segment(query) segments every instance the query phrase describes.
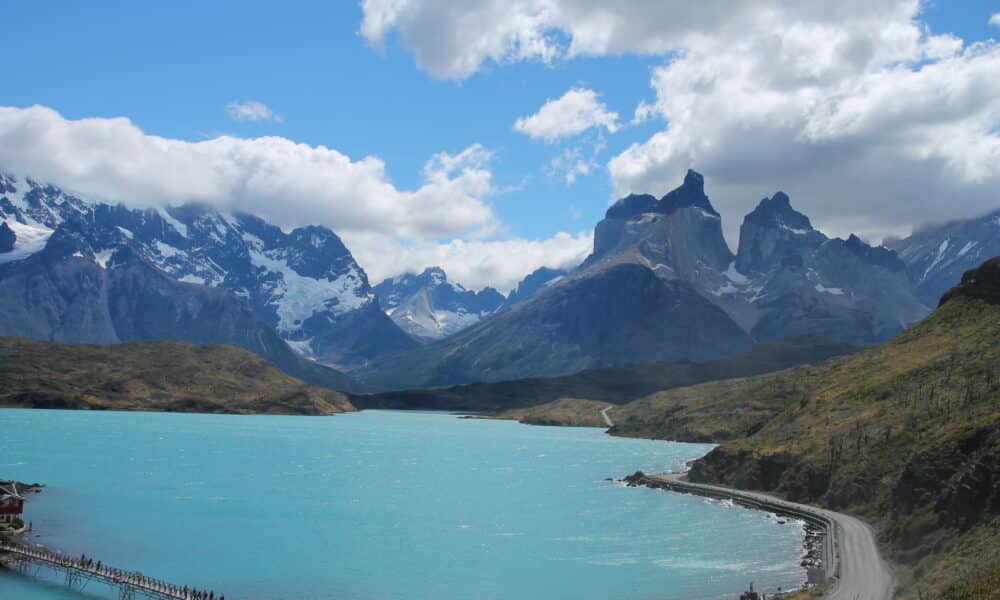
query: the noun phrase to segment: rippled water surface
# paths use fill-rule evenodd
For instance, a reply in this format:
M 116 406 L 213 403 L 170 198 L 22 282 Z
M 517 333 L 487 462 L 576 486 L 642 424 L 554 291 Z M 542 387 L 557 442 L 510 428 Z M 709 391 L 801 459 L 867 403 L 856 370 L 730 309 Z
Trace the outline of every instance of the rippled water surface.
M 751 580 L 764 589 L 795 587 L 805 579 L 800 560 L 802 531 L 797 523 L 780 524 L 770 515 L 660 491 L 626 488 L 604 480 L 641 469 L 651 472 L 682 468 L 685 461 L 708 452 L 710 446 L 612 438 L 598 429 L 538 427 L 438 414 L 370 411 L 327 418 L 0 410 L 0 477 L 48 483 L 46 492 L 31 496 L 25 517 L 34 523 L 37 542 L 175 582 L 213 589 L 231 599 L 662 599 L 734 597 Z M 117 598 L 117 592 L 93 582 L 80 594 L 66 591 L 59 576 L 41 569 L 32 578 L 0 572 L 0 599 Z

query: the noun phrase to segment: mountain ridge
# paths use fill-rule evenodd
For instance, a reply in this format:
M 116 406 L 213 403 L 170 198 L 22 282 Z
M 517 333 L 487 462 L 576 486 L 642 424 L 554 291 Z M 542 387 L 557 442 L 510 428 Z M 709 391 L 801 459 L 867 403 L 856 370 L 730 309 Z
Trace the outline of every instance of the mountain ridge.
M 620 364 L 636 359 L 635 350 L 622 339 L 609 336 L 602 351 L 586 350 L 586 333 L 580 330 L 555 349 L 551 336 L 555 330 L 567 331 L 585 314 L 595 330 L 607 326 L 611 315 L 588 312 L 588 295 L 603 287 L 605 303 L 626 303 L 646 292 L 648 287 L 663 284 L 688 303 L 687 323 L 655 324 L 645 321 L 656 307 L 632 305 L 633 314 L 616 322 L 615 327 L 664 328 L 641 348 L 647 363 L 683 357 L 704 358 L 733 352 L 753 341 L 768 341 L 809 334 L 832 335 L 857 343 L 872 344 L 889 338 L 930 312 L 912 293 L 903 262 L 891 250 L 866 244 L 859 237 L 829 238 L 813 228 L 807 216 L 795 211 L 787 194 L 779 192 L 764 200 L 744 219 L 738 253 L 734 255 L 723 238 L 721 218 L 705 192 L 703 176 L 689 170 L 680 186 L 658 199 L 651 195 L 628 195 L 611 206 L 595 228 L 593 253 L 578 267 L 552 280 L 525 302 L 498 313 L 452 337 L 413 351 L 406 351 L 374 361 L 357 375 L 371 389 L 397 389 L 498 380 L 502 376 L 555 376 L 581 369 L 609 366 L 610 355 Z M 547 316 L 534 333 L 518 327 L 513 318 L 540 321 L 540 313 Z M 520 373 L 507 373 L 500 362 L 521 360 L 533 356 Z M 634 274 L 632 278 L 609 275 L 627 266 Z M 676 341 L 685 337 L 699 339 L 682 350 Z M 548 356 L 531 353 L 537 348 L 547 348 Z M 707 319 L 719 327 L 704 328 Z M 672 302 L 665 295 L 656 301 Z
M 477 292 L 466 289 L 459 284 L 448 281 L 447 274 L 439 267 L 429 267 L 417 275 L 408 273 L 384 280 L 373 288 L 382 308 L 399 327 L 415 338 L 425 341 L 441 339 L 464 329 L 497 311 L 506 302 L 506 298 L 491 286 Z
M 134 209 L 81 199 L 54 186 L 39 184 L 30 179 L 0 175 L 0 210 L 6 223 L 27 234 L 12 252 L 0 255 L 0 263 L 16 262 L 43 249 L 57 228 L 76 233 L 100 255 L 128 246 L 154 268 L 177 281 L 226 290 L 249 306 L 258 318 L 301 353 L 320 362 L 346 369 L 354 368 L 380 354 L 413 347 L 417 344 L 382 312 L 363 271 L 338 236 L 327 228 L 311 226 L 297 228 L 288 233 L 256 217 L 241 213 L 226 213 L 195 203 L 172 207 Z

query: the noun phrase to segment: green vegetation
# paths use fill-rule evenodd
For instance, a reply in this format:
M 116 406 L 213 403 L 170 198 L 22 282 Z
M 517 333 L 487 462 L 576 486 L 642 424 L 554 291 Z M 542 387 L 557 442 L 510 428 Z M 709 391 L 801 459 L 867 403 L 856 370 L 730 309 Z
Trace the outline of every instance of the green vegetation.
M 995 562 L 980 573 L 966 576 L 945 588 L 937 597 L 941 600 L 988 600 L 995 599 L 1000 592 L 1000 562 Z
M 786 391 L 786 405 L 751 435 L 728 442 L 696 464 L 691 478 L 777 492 L 796 500 L 816 503 L 864 516 L 877 527 L 880 541 L 896 567 L 903 589 L 913 591 L 918 583 L 935 589 L 950 579 L 956 566 L 969 560 L 1000 559 L 1000 531 L 996 518 L 1000 513 L 1000 492 L 992 487 L 1000 478 L 1000 306 L 979 300 L 958 299 L 945 303 L 933 315 L 884 346 L 823 368 L 793 370 L 780 375 L 770 385 Z M 736 407 L 760 401 L 768 386 L 753 380 L 733 396 Z
M 497 418 L 516 420 L 526 424 L 537 425 L 605 427 L 606 423 L 601 415 L 601 411 L 610 405 L 605 402 L 574 398 L 562 398 L 555 401 L 531 407 L 510 409 L 497 414 Z
M 355 410 L 349 400 L 341 393 L 308 385 L 288 375 L 257 355 L 235 347 L 220 345 L 199 345 L 173 341 L 141 342 L 104 346 L 59 344 L 16 338 L 0 337 L 0 407 L 15 407 L 164 411 L 181 412 L 292 414 L 325 415 Z
M 754 377 L 714 382 L 656 393 L 612 410 L 615 434 L 695 441 L 722 441 L 722 445 L 692 466 L 691 479 L 771 492 L 793 499 L 860 515 L 875 525 L 883 550 L 896 567 L 904 597 L 940 593 L 947 585 L 957 585 L 971 566 L 1000 561 L 1000 449 L 1000 305 L 959 295 L 941 306 L 934 314 L 888 343 L 856 356 Z

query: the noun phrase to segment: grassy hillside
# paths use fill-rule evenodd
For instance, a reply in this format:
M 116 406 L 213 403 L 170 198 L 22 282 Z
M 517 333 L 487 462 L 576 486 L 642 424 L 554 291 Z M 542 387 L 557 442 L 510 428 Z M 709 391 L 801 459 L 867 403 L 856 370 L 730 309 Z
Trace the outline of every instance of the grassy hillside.
M 296 414 L 325 415 L 354 410 L 347 397 L 338 392 L 308 385 L 286 374 L 267 361 L 248 351 L 225 345 L 196 345 L 184 342 L 139 342 L 105 346 L 56 344 L 20 338 L 0 337 L 0 407 L 19 407 L 168 411 L 185 412 Z
M 603 423 L 598 412 L 608 404 L 623 404 L 660 390 L 692 385 L 706 381 L 765 373 L 808 362 L 817 362 L 836 356 L 857 352 L 860 348 L 853 344 L 820 336 L 804 336 L 778 342 L 765 343 L 721 359 L 704 362 L 682 361 L 588 370 L 576 374 L 550 378 L 540 378 L 353 396 L 352 401 L 361 408 L 430 409 L 487 412 L 540 424 L 597 425 Z M 533 407 L 530 411 L 518 410 Z
M 979 572 L 1000 559 L 1000 292 L 1000 261 L 996 260 L 970 275 L 931 316 L 883 346 L 849 358 L 746 379 L 717 382 L 658 393 L 610 411 L 617 424 L 614 433 L 674 439 L 724 440 L 724 444 L 693 465 L 691 479 L 773 492 L 798 501 L 814 503 L 864 516 L 877 527 L 880 543 L 895 566 L 905 595 L 959 588 L 983 575 Z

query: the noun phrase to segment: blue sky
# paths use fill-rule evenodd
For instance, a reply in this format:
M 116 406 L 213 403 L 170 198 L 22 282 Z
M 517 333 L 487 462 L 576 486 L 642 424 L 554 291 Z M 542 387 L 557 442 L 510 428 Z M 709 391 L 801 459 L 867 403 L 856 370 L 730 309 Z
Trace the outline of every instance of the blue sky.
M 579 178 L 573 187 L 542 169 L 562 146 L 533 141 L 512 131 L 515 118 L 535 112 L 543 102 L 579 84 L 599 90 L 608 107 L 630 117 L 639 99 L 649 96 L 649 68 L 663 59 L 633 56 L 564 62 L 554 67 L 532 62 L 491 69 L 462 82 L 436 80 L 417 69 L 411 56 L 395 46 L 379 54 L 358 33 L 362 9 L 350 2 L 297 2 L 293 11 L 276 2 L 74 3 L 40 1 L 13 4 L 4 10 L 19 26 L 5 35 L 8 47 L 27 49 L 14 55 L 12 80 L 19 83 L 3 91 L 3 104 L 19 106 L 44 103 L 70 118 L 127 116 L 148 133 L 194 140 L 226 133 L 243 136 L 280 135 L 306 144 L 331 146 L 355 158 L 374 154 L 386 160 L 392 181 L 405 188 L 417 186 L 424 162 L 437 151 L 457 152 L 477 141 L 494 150 L 493 168 L 498 186 L 522 188 L 495 196 L 494 207 L 513 235 L 541 237 L 558 230 L 589 229 L 604 213 L 612 191 L 607 175 L 599 172 Z M 284 117 L 284 122 L 234 122 L 223 109 L 229 101 L 260 100 Z M 653 123 L 609 137 L 602 159 L 652 132 Z
M 391 185 L 400 190 L 416 190 L 425 183 L 424 166 L 435 153 L 454 155 L 477 143 L 489 151 L 490 191 L 477 196 L 493 213 L 491 232 L 411 235 L 402 245 L 473 240 L 547 239 L 559 232 L 589 232 L 614 196 L 627 190 L 664 194 L 689 165 L 706 172 L 710 196 L 716 180 L 731 243 L 740 218 L 763 195 L 789 186 L 801 196 L 813 194 L 822 184 L 798 183 L 771 165 L 741 164 L 739 158 L 711 154 L 706 146 L 628 164 L 653 164 L 647 173 L 624 167 L 609 170 L 609 162 L 635 144 L 645 147 L 654 136 L 669 129 L 678 109 L 669 105 L 670 89 L 652 87 L 653 73 L 684 52 L 700 52 L 682 41 L 651 41 L 658 49 L 651 52 L 608 46 L 574 54 L 565 47 L 585 35 L 571 23 L 546 22 L 544 31 L 563 54 L 555 59 L 512 53 L 485 56 L 470 73 L 442 75 L 441 68 L 421 63 L 421 52 L 439 50 L 447 41 L 428 39 L 418 24 L 436 18 L 435 8 L 411 1 L 410 22 L 400 16 L 388 27 L 382 52 L 359 32 L 366 12 L 375 8 L 348 2 L 113 2 L 77 3 L 38 1 L 3 3 L 5 62 L 0 105 L 22 108 L 38 104 L 55 110 L 66 120 L 125 117 L 146 134 L 196 142 L 225 134 L 245 138 L 276 135 L 305 145 L 330 147 L 356 161 L 370 155 L 383 159 Z M 593 90 L 609 111 L 620 114 L 620 127 L 613 133 L 597 128 L 551 142 L 533 139 L 512 129 L 516 118 L 531 115 L 572 88 Z M 999 29 L 988 22 L 1000 5 L 988 1 L 938 2 L 926 4 L 908 21 L 934 35 L 953 33 L 965 46 L 997 36 Z M 839 234 L 872 222 L 868 235 L 898 233 L 924 218 L 939 220 L 946 211 L 908 209 L 906 218 L 896 219 L 852 205 L 836 208 L 828 198 L 814 200 L 818 222 Z M 571 148 L 593 164 L 589 172 L 568 184 L 550 161 Z M 227 103 L 250 100 L 264 103 L 282 120 L 234 120 L 226 111 Z M 507 287 L 514 275 L 495 267 L 479 272 L 455 258 L 454 271 L 476 288 L 493 278 Z M 969 175 L 975 197 L 996 197 L 995 170 L 983 180 Z M 663 101 L 656 115 L 640 123 L 629 124 L 640 102 L 653 104 Z M 996 106 L 981 98 L 976 124 L 996 117 Z M 872 193 L 912 196 L 912 190 L 902 183 L 888 191 L 872 183 Z M 956 207 L 956 214 L 983 210 L 985 199 Z M 525 271 L 546 261 L 534 255 L 513 270 Z M 453 33 L 463 22 L 442 20 L 433 26 Z M 731 130 L 720 132 L 713 148 L 729 143 Z M 948 117 L 967 129 L 971 115 Z M 365 267 L 383 276 L 393 269 L 382 266 Z M 752 170 L 761 174 L 756 180 L 734 174 Z M 917 73 L 924 61 L 916 60 L 907 69 Z M 458 45 L 444 49 L 457 54 L 465 50 Z M 851 76 L 870 75 L 870 65 Z M 625 29 L 621 38 L 642 37 Z M 812 181 L 842 176 L 826 173 Z M 894 67 L 882 63 L 880 73 Z M 956 163 L 954 155 L 941 162 Z

